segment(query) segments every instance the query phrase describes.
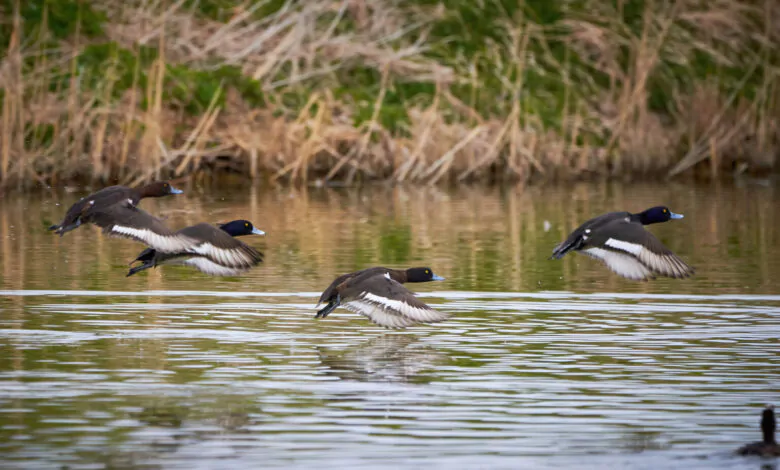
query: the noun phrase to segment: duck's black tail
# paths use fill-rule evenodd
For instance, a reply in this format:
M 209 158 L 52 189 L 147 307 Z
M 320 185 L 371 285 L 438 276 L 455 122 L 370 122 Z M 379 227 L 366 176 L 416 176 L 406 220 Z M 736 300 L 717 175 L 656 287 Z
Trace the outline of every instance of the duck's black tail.
M 130 268 L 126 276 L 127 277 L 131 276 L 139 272 L 150 268 L 155 267 L 155 263 L 151 261 L 145 261 L 143 264 Z
M 325 318 L 329 314 L 336 308 L 340 305 L 340 296 L 338 293 L 335 298 L 332 298 L 326 306 L 317 312 L 314 318 Z
M 569 252 L 576 249 L 580 247 L 582 239 L 578 238 L 574 240 L 567 240 L 561 243 L 554 248 L 552 255 L 547 259 L 560 259 Z
M 53 231 L 57 234 L 62 237 L 64 234 L 77 228 L 81 225 L 81 221 L 82 220 L 78 219 L 74 222 L 66 225 L 64 221 L 61 225 L 51 225 L 48 229 L 49 231 Z
M 147 248 L 142 251 L 139 254 L 134 260 L 129 263 L 129 266 L 136 262 L 140 261 L 144 263 L 150 262 L 154 260 L 157 254 L 156 250 L 152 248 Z

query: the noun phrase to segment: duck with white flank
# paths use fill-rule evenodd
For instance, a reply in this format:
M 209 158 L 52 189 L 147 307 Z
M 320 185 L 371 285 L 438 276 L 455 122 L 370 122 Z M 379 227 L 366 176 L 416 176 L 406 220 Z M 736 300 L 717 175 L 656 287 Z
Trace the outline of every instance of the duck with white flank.
M 406 289 L 402 284 L 406 282 L 418 282 L 441 281 L 445 279 L 433 273 L 430 268 L 422 267 L 399 270 L 381 267 L 374 267 L 342 275 L 335 279 L 320 297 L 317 307 L 323 302 L 327 302 L 326 306 L 317 312 L 314 318 L 324 318 L 340 305 L 356 313 L 363 315 L 376 324 L 388 328 L 404 328 L 419 323 L 436 323 L 447 319 L 450 315 L 433 309 L 415 297 L 413 293 Z
M 186 264 L 212 275 L 229 275 L 234 272 L 246 271 L 262 261 L 262 254 L 253 248 L 234 238 L 225 231 L 205 223 L 199 224 L 176 231 L 171 230 L 159 219 L 126 201 L 95 211 L 91 215 L 92 222 L 102 228 L 104 233 L 110 236 L 131 239 L 145 244 L 155 250 L 155 254 L 138 255 L 145 261 L 147 256 L 151 256 L 150 261 L 154 262 L 154 257 L 171 262 L 175 259 L 181 259 Z
M 204 273 L 217 276 L 236 276 L 250 269 L 254 265 L 236 266 L 219 264 L 202 255 L 197 255 L 184 251 L 172 253 L 162 253 L 153 248 L 145 248 L 131 264 L 139 261 L 143 264 L 131 268 L 126 276 L 130 276 L 146 269 L 166 264 L 176 264 L 192 266 Z M 254 227 L 252 223 L 246 220 L 235 220 L 216 227 L 206 223 L 201 223 L 181 229 L 175 233 L 209 244 L 222 250 L 241 250 L 245 247 L 252 250 L 234 237 L 256 234 L 263 235 L 266 233 Z M 257 252 L 258 262 L 262 262 L 262 252 Z
M 745 445 L 736 450 L 736 454 L 745 456 L 780 457 L 780 445 L 777 443 L 775 435 L 776 431 L 776 420 L 773 405 L 768 404 L 763 411 L 760 425 L 762 432 L 763 440 Z
M 69 208 L 64 218 L 60 224 L 50 226 L 48 230 L 53 231 L 61 236 L 85 223 L 90 223 L 91 212 L 104 209 L 125 200 L 133 206 L 137 206 L 141 199 L 151 197 L 161 197 L 174 194 L 180 194 L 184 191 L 174 188 L 168 181 L 160 181 L 138 188 L 131 188 L 119 185 L 107 187 L 80 199 Z
M 675 278 L 685 278 L 694 274 L 694 269 L 663 245 L 653 234 L 646 230 L 643 226 L 683 218 L 683 215 L 674 213 L 665 206 L 657 206 L 635 214 L 627 212 L 611 212 L 588 220 L 570 234 L 566 240 L 555 247 L 551 259 L 559 259 L 570 251 L 578 251 L 601 261 L 615 273 L 628 279 L 645 281 L 660 276 Z

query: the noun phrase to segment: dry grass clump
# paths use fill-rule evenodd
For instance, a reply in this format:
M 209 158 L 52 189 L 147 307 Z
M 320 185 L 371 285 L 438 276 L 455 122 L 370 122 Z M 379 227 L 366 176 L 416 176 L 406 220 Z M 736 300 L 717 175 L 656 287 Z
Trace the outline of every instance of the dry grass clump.
M 567 2 L 457 2 L 340 0 L 275 1 L 121 2 L 112 0 L 91 5 L 105 18 L 101 34 L 85 34 L 97 27 L 83 22 L 87 15 L 80 7 L 74 31 L 65 38 L 54 38 L 46 10 L 34 29 L 22 15 L 19 1 L 5 16 L 9 33 L 1 61 L 0 184 L 5 187 L 79 179 L 136 183 L 159 177 L 182 177 L 200 170 L 228 170 L 288 182 L 380 180 L 424 182 L 509 181 L 619 175 L 656 175 L 704 172 L 713 177 L 733 168 L 761 170 L 774 167 L 778 152 L 777 62 L 780 39 L 777 5 L 770 0 L 588 2 L 576 8 Z M 554 19 L 542 17 L 551 8 Z

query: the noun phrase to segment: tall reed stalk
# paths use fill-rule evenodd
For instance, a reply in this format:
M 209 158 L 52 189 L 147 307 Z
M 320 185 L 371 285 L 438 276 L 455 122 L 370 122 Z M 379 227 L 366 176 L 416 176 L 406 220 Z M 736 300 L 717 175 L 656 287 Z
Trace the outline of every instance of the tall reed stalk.
M 773 0 L 587 1 L 488 0 L 484 2 L 408 0 L 377 1 L 361 0 L 149 2 L 78 2 L 74 0 L 19 0 L 5 5 L 6 33 L 0 34 L 5 50 L 0 61 L 0 185 L 4 188 L 77 181 L 140 183 L 153 179 L 186 177 L 194 173 L 231 171 L 280 183 L 381 180 L 427 184 L 609 177 L 659 178 L 686 174 L 718 178 L 736 171 L 772 171 L 778 159 L 778 7 Z

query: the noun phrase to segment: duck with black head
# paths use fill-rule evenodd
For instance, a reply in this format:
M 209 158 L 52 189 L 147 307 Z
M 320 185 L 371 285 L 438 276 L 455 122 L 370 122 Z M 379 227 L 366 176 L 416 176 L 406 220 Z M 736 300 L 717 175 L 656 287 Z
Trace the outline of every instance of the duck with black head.
M 149 261 L 154 262 L 154 258 L 166 260 L 170 254 L 170 260 L 178 259 L 187 260 L 186 264 L 213 275 L 223 272 L 241 272 L 259 264 L 262 260 L 262 254 L 253 248 L 236 239 L 224 230 L 205 223 L 198 224 L 175 231 L 166 226 L 160 219 L 125 201 L 90 213 L 90 222 L 102 228 L 104 233 L 109 236 L 134 240 L 142 243 L 153 249 L 155 253 L 142 254 L 142 262 L 147 261 L 147 256 L 151 256 Z M 240 225 L 254 233 L 263 234 L 247 221 L 241 221 Z
M 160 181 L 151 183 L 139 188 L 131 188 L 126 186 L 118 185 L 107 187 L 80 199 L 69 208 L 61 223 L 50 226 L 48 230 L 53 231 L 61 236 L 89 221 L 91 211 L 104 209 L 125 200 L 133 206 L 137 206 L 141 199 L 152 197 L 160 197 L 184 193 L 179 189 L 175 188 L 167 181 Z
M 145 248 L 130 265 L 139 261 L 143 264 L 129 268 L 128 277 L 147 269 L 166 264 L 178 264 L 191 266 L 206 274 L 217 276 L 235 276 L 241 274 L 263 261 L 263 253 L 246 245 L 235 238 L 248 235 L 266 235 L 263 231 L 257 228 L 248 220 L 239 219 L 226 223 L 220 224 L 216 227 L 206 223 L 202 223 L 180 229 L 176 233 L 195 240 L 203 242 L 194 254 L 191 250 L 164 253 L 152 248 Z M 215 262 L 203 253 L 210 253 L 213 258 L 221 258 L 221 262 Z M 223 253 L 222 257 L 214 256 L 218 253 Z
M 661 223 L 674 219 L 682 219 L 684 215 L 675 213 L 665 206 L 656 206 L 639 213 L 621 212 L 612 212 L 595 217 L 585 222 L 572 232 L 565 241 L 556 246 L 550 259 L 559 259 L 571 251 L 579 252 L 599 260 L 615 273 L 627 279 L 645 281 L 661 276 L 673 278 L 685 278 L 694 274 L 695 270 L 667 248 L 650 232 L 643 226 L 657 223 Z
M 747 444 L 734 451 L 739 455 L 748 456 L 775 457 L 780 457 L 780 447 L 776 440 L 776 419 L 773 405 L 769 404 L 763 409 L 760 425 L 762 432 L 763 440 Z
M 341 305 L 349 310 L 364 316 L 377 325 L 387 328 L 404 328 L 419 323 L 436 323 L 447 319 L 451 315 L 433 309 L 415 297 L 416 296 L 402 285 L 408 282 L 444 281 L 443 277 L 436 275 L 429 267 L 419 267 L 402 270 L 380 267 L 374 267 L 338 276 L 321 295 L 316 308 L 323 302 L 327 302 L 326 306 L 317 312 L 314 318 L 324 318 L 336 308 Z

